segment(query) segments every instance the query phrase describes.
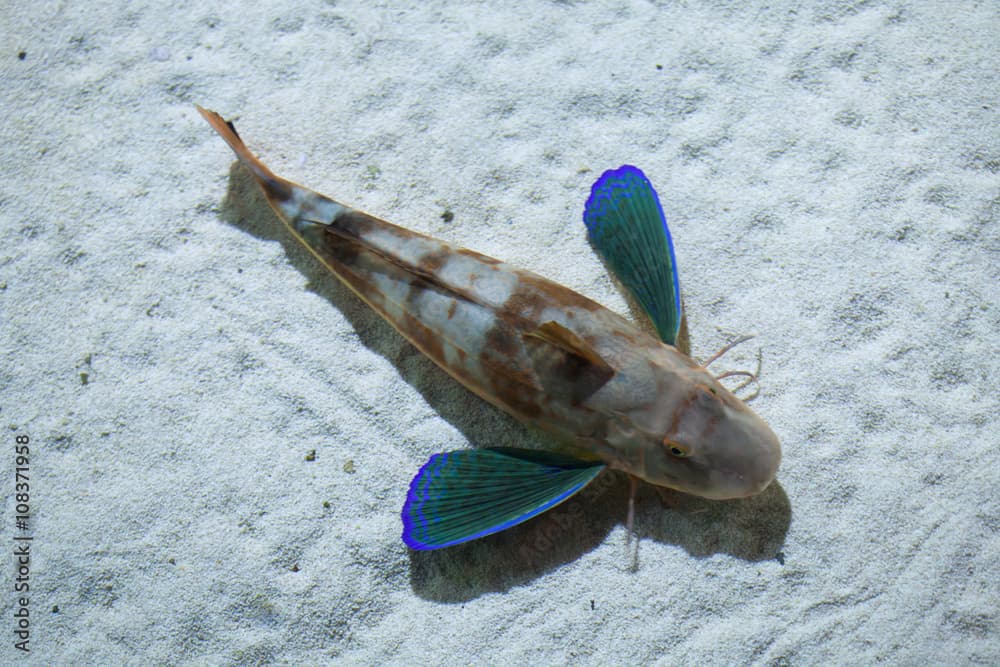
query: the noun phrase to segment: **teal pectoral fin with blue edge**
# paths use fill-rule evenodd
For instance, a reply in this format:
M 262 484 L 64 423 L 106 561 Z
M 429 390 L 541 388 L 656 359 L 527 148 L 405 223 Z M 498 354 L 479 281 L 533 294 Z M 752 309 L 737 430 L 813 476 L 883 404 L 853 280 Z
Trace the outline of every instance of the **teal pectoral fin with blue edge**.
M 511 448 L 461 450 L 433 455 L 412 480 L 402 512 L 403 540 L 413 550 L 431 550 L 458 544 L 501 531 L 528 520 L 563 502 L 585 487 L 606 467 L 603 463 L 586 461 L 550 452 Z
M 583 217 L 591 243 L 617 277 L 650 317 L 661 339 L 668 344 L 676 345 L 681 324 L 682 310 L 674 250 L 669 230 L 656 192 L 641 170 L 631 165 L 624 165 L 617 169 L 604 172 L 594 184 L 585 206 Z

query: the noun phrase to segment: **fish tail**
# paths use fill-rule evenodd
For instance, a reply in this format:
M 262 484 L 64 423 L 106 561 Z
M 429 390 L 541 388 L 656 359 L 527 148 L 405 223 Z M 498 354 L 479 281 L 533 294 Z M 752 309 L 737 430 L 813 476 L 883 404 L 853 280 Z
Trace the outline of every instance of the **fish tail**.
M 226 142 L 234 152 L 242 164 L 246 166 L 260 184 L 272 205 L 277 207 L 278 203 L 291 199 L 294 184 L 277 176 L 272 172 L 247 148 L 231 123 L 224 120 L 222 116 L 215 112 L 196 105 L 198 111 L 212 127 Z
M 212 127 L 227 143 L 260 185 L 269 204 L 299 242 L 369 304 L 388 317 L 380 302 L 384 300 L 373 285 L 370 264 L 378 264 L 380 276 L 392 270 L 406 287 L 413 276 L 407 276 L 405 262 L 393 256 L 393 251 L 402 251 L 406 242 L 412 239 L 423 239 L 425 243 L 434 243 L 432 240 L 363 213 L 356 211 L 310 189 L 275 175 L 248 149 L 231 123 L 215 112 L 196 105 L 199 112 Z M 397 245 L 387 248 L 374 246 L 366 237 L 377 232 L 385 243 Z M 360 265 L 368 266 L 368 270 L 361 270 Z

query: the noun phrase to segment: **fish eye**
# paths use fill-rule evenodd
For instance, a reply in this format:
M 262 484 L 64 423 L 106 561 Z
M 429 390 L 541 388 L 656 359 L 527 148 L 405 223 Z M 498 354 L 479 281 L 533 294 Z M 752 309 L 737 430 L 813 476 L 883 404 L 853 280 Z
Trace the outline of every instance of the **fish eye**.
M 685 458 L 689 456 L 690 452 L 688 448 L 679 444 L 665 439 L 663 443 L 671 455 L 677 458 Z

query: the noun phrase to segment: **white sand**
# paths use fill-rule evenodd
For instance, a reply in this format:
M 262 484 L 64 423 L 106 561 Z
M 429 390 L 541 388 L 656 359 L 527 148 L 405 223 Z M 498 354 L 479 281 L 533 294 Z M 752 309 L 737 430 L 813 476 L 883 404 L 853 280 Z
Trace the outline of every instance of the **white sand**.
M 548 2 L 512 9 L 429 2 L 396 7 L 331 1 L 207 10 L 201 2 L 166 10 L 167 3 L 10 3 L 0 20 L 0 160 L 3 474 L 1 663 L 51 665 L 457 664 L 708 665 L 1000 664 L 1000 363 L 1000 74 L 997 3 L 862 2 L 772 3 L 736 10 L 743 3 Z M 753 405 L 784 441 L 779 483 L 755 499 L 720 504 L 679 496 L 666 504 L 647 486 L 638 506 L 639 569 L 630 572 L 624 524 L 626 484 L 613 477 L 551 515 L 497 536 L 441 552 L 416 554 L 403 547 L 398 514 L 410 479 L 430 453 L 464 447 L 532 444 L 537 438 L 467 393 L 415 351 L 292 242 L 220 140 L 193 110 L 196 102 L 235 118 L 244 138 L 277 172 L 387 219 L 530 268 L 626 313 L 624 301 L 585 241 L 579 215 L 599 171 L 628 162 L 641 166 L 660 190 L 674 233 L 695 353 L 704 357 L 737 334 L 758 333 L 718 368 L 752 368 L 762 351 L 762 393 Z M 14 537 L 31 534 L 30 657 L 15 650 Z M 31 527 L 15 529 L 14 444 L 21 434 L 30 437 Z

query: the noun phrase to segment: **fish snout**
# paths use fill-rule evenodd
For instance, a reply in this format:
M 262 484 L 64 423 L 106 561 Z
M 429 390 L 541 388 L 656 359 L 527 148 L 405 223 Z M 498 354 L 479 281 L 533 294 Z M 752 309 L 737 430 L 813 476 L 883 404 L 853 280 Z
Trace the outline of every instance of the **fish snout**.
M 727 499 L 748 497 L 761 492 L 774 480 L 781 460 L 781 447 L 777 437 L 765 423 L 754 416 L 751 424 L 744 424 L 739 433 L 721 447 L 722 451 L 715 461 L 710 474 L 713 493 L 711 497 L 718 499 Z

